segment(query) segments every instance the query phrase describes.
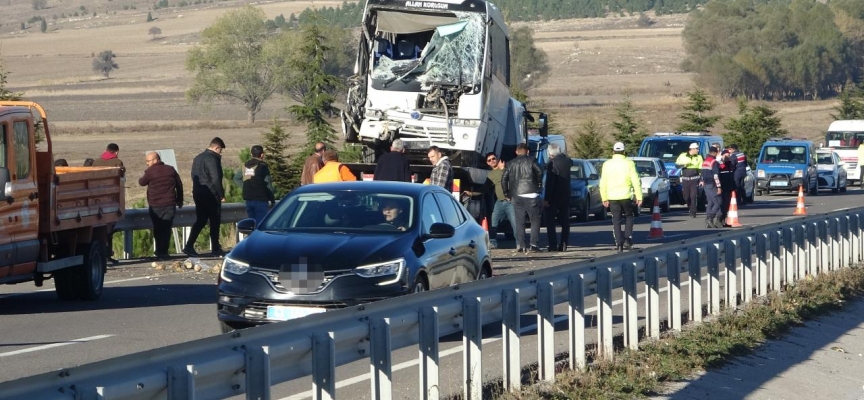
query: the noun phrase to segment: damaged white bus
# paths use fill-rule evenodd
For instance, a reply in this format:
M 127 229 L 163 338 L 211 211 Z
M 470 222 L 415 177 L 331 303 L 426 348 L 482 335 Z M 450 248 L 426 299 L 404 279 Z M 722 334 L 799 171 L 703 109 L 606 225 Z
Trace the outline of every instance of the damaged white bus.
M 485 166 L 485 154 L 492 151 L 506 159 L 512 158 L 516 144 L 526 140 L 525 118 L 532 119 L 522 104 L 509 96 L 510 62 L 508 30 L 500 10 L 493 4 L 480 0 L 436 0 L 416 1 L 394 0 L 368 0 L 363 16 L 362 32 L 355 71 L 350 83 L 346 110 L 342 112 L 343 130 L 346 142 L 364 144 L 364 162 L 371 163 L 388 150 L 392 141 L 398 138 L 405 142 L 406 154 L 416 163 L 423 159 L 429 146 L 436 145 L 449 154 L 454 166 L 473 167 Z

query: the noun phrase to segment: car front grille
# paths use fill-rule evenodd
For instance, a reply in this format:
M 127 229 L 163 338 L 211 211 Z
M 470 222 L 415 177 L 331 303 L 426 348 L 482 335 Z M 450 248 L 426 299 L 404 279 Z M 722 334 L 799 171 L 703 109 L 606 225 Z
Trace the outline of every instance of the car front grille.
M 280 293 L 285 293 L 298 292 L 294 294 L 307 294 L 321 292 L 331 281 L 337 277 L 351 273 L 352 269 L 325 271 L 323 281 L 315 287 L 296 288 L 289 289 L 285 287 L 282 279 L 280 279 L 279 271 L 268 269 L 253 268 L 252 271 L 267 278 L 273 289 Z

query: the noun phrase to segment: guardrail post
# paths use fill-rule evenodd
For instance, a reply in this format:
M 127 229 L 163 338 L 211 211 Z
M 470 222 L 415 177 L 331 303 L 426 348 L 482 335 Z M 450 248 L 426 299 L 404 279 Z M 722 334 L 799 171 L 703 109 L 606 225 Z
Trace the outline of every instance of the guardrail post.
M 660 334 L 660 318 L 659 305 L 660 301 L 659 292 L 659 259 L 656 257 L 650 257 L 645 260 L 646 301 L 646 332 L 648 337 L 655 338 L 659 338 Z
M 806 268 L 807 262 L 806 258 L 805 235 L 805 225 L 797 225 L 794 227 L 795 257 L 795 263 L 799 280 L 807 276 Z
M 555 374 L 555 363 L 554 312 L 554 299 L 553 282 L 539 282 L 537 285 L 537 315 L 538 363 L 539 381 L 554 382 Z
M 392 372 L 391 351 L 390 328 L 390 318 L 376 318 L 369 321 L 370 341 L 370 381 L 372 398 L 386 400 L 392 398 Z
M 828 226 L 827 219 L 823 219 L 817 222 L 819 229 L 819 246 L 820 262 L 819 269 L 820 273 L 831 270 L 830 248 L 828 234 Z
M 195 375 L 197 374 L 194 365 L 188 365 L 184 367 L 174 366 L 169 367 L 168 372 L 168 381 L 167 396 L 168 400 L 195 400 Z
M 482 317 L 480 309 L 481 302 L 481 298 L 477 297 L 467 297 L 463 299 L 463 319 L 464 323 L 463 332 L 463 380 L 464 384 L 463 393 L 464 400 L 482 400 Z
M 854 263 L 852 257 L 852 236 L 851 232 L 852 220 L 852 215 L 845 215 L 841 220 L 842 230 L 841 230 L 843 241 L 842 246 L 844 265 L 846 267 L 851 267 Z
M 718 314 L 720 311 L 721 297 L 720 293 L 719 244 L 715 243 L 711 243 L 706 246 L 707 269 L 708 277 L 708 313 L 712 315 Z
M 503 379 L 505 389 L 512 392 L 521 389 L 521 371 L 520 338 L 521 332 L 519 299 L 520 293 L 519 288 L 510 288 L 502 290 L 502 311 Z
M 438 307 L 422 307 L 419 311 L 419 388 L 420 394 L 419 399 L 424 400 L 433 400 L 439 398 L 439 375 L 438 371 L 439 367 L 439 340 Z
M 133 249 L 133 232 L 135 231 L 129 230 L 123 230 L 123 236 L 124 250 L 123 259 L 127 260 L 132 258 L 134 250 Z
M 828 219 L 828 236 L 831 255 L 831 270 L 838 270 L 841 266 L 840 260 L 841 258 L 841 253 L 839 247 L 839 218 L 833 217 Z
M 271 396 L 270 390 L 271 386 L 270 377 L 270 351 L 269 346 L 253 346 L 245 348 L 245 355 L 246 361 L 245 370 L 246 400 L 269 400 Z
M 701 260 L 702 248 L 691 247 L 688 251 L 688 273 L 689 295 L 689 320 L 692 322 L 702 322 L 703 317 L 702 312 L 702 292 L 701 269 Z
M 597 352 L 599 357 L 603 359 L 611 360 L 614 352 L 613 343 L 612 287 L 612 268 L 604 266 L 597 269 L 597 282 L 598 322 L 597 327 L 598 337 Z
M 783 264 L 787 283 L 788 282 L 796 282 L 796 270 L 793 250 L 794 250 L 793 232 L 791 228 L 784 228 L 781 230 L 782 244 Z
M 818 264 L 819 260 L 818 247 L 818 225 L 815 221 L 807 224 L 806 233 L 807 249 L 808 255 L 807 270 L 808 274 L 814 276 L 818 275 Z
M 780 291 L 782 286 L 781 285 L 782 275 L 780 253 L 780 239 L 781 239 L 779 231 L 772 231 L 768 233 L 769 235 L 770 271 L 771 282 L 770 285 L 772 291 Z
M 727 240 L 724 242 L 725 262 L 725 280 L 724 284 L 725 294 L 724 299 L 726 307 L 737 307 L 738 303 L 737 296 L 737 259 L 736 255 L 738 240 Z
M 681 285 L 680 278 L 681 273 L 680 268 L 680 264 L 681 252 L 671 252 L 667 254 L 667 283 L 668 287 L 667 294 L 667 313 L 669 328 L 676 331 L 681 331 L 681 313 L 682 315 L 680 289 Z
M 568 282 L 568 286 L 569 346 L 569 360 L 571 369 L 575 369 L 584 370 L 586 364 L 585 345 L 585 321 L 584 314 L 585 310 L 584 293 L 584 276 L 580 274 L 569 275 Z M 518 354 L 518 347 L 516 351 Z
M 313 400 L 330 400 L 335 399 L 335 343 L 334 332 L 323 332 L 313 335 L 312 352 L 312 364 Z
M 742 289 L 742 303 L 747 303 L 751 301 L 753 296 L 753 271 L 752 262 L 751 241 L 751 237 L 747 236 L 741 237 L 740 254 L 742 269 L 741 285 Z
M 856 213 L 850 215 L 850 239 L 851 243 L 850 247 L 851 257 L 851 265 L 856 265 L 860 260 L 860 221 L 860 214 Z
M 628 349 L 638 350 L 638 328 L 637 285 L 637 263 L 624 263 L 622 267 L 623 289 L 623 306 L 624 326 L 623 330 L 624 340 L 624 344 Z
M 757 260 L 755 277 L 756 283 L 756 292 L 758 296 L 765 296 L 767 293 L 768 284 L 767 280 L 768 272 L 767 243 L 769 239 L 766 233 L 756 234 L 756 256 Z

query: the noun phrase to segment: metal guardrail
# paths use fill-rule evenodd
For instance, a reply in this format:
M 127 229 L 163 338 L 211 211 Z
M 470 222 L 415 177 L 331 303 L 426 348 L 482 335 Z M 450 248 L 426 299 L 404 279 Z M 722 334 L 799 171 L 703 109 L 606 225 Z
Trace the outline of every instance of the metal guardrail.
M 687 292 L 689 320 L 697 324 L 704 318 L 702 304 L 707 303 L 707 314 L 717 314 L 723 306 L 736 306 L 807 277 L 852 265 L 862 260 L 864 207 L 665 244 L 632 253 L 625 253 L 541 270 L 505 276 L 316 315 L 286 324 L 274 324 L 134 354 L 0 384 L 0 397 L 15 399 L 167 399 L 222 398 L 245 393 L 248 399 L 270 399 L 271 385 L 311 375 L 313 399 L 335 398 L 335 367 L 363 359 L 370 359 L 372 395 L 384 399 L 392 397 L 392 350 L 420 344 L 418 399 L 438 398 L 439 337 L 461 332 L 463 337 L 463 393 L 465 399 L 482 399 L 482 328 L 484 324 L 501 323 L 503 343 L 503 384 L 509 390 L 520 388 L 520 315 L 537 311 L 538 376 L 541 381 L 553 381 L 555 369 L 554 304 L 567 303 L 569 368 L 581 368 L 586 365 L 585 298 L 597 294 L 597 357 L 610 357 L 613 352 L 612 289 L 623 289 L 623 333 L 625 347 L 638 348 L 637 283 L 644 281 L 646 336 L 659 337 L 661 329 L 660 297 L 662 277 L 666 276 L 667 302 L 666 317 L 669 330 L 682 329 L 682 275 L 689 284 Z M 703 277 L 707 278 L 707 299 L 702 298 Z
M 123 259 L 130 259 L 132 255 L 133 239 L 132 231 L 139 230 L 152 229 L 153 227 L 148 208 L 142 208 L 140 209 L 126 209 L 125 218 L 115 225 L 115 232 L 120 231 L 124 232 L 124 252 Z M 177 210 L 175 216 L 173 224 L 174 228 L 174 232 L 175 248 L 180 249 L 183 245 L 188 234 L 187 229 L 183 229 L 181 233 L 179 228 L 187 228 L 192 226 L 196 219 L 196 210 L 194 205 L 183 205 L 185 206 Z M 248 217 L 244 203 L 222 203 L 221 218 L 222 223 L 235 223 Z

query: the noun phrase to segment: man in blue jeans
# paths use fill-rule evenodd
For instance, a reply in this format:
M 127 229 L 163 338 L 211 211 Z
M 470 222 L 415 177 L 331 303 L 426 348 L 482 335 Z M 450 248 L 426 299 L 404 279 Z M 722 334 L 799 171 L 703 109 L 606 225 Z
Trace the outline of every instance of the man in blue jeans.
M 267 164 L 263 161 L 264 155 L 262 146 L 258 145 L 253 145 L 250 150 L 252 158 L 244 164 L 242 169 L 243 173 L 243 187 L 242 185 L 243 199 L 245 200 L 248 217 L 255 219 L 256 225 L 261 223 L 261 222 L 268 212 L 270 207 L 275 203 L 275 199 L 272 188 L 271 175 Z
M 487 178 L 494 184 L 496 197 L 491 217 L 491 224 L 489 234 L 492 248 L 498 248 L 497 237 L 498 227 L 502 220 L 506 217 L 512 227 L 514 235 L 518 232 L 515 222 L 515 211 L 511 202 L 505 199 L 501 182 L 505 166 L 505 162 L 499 159 L 496 154 L 491 152 L 486 155 L 486 161 L 492 170 L 488 173 Z

